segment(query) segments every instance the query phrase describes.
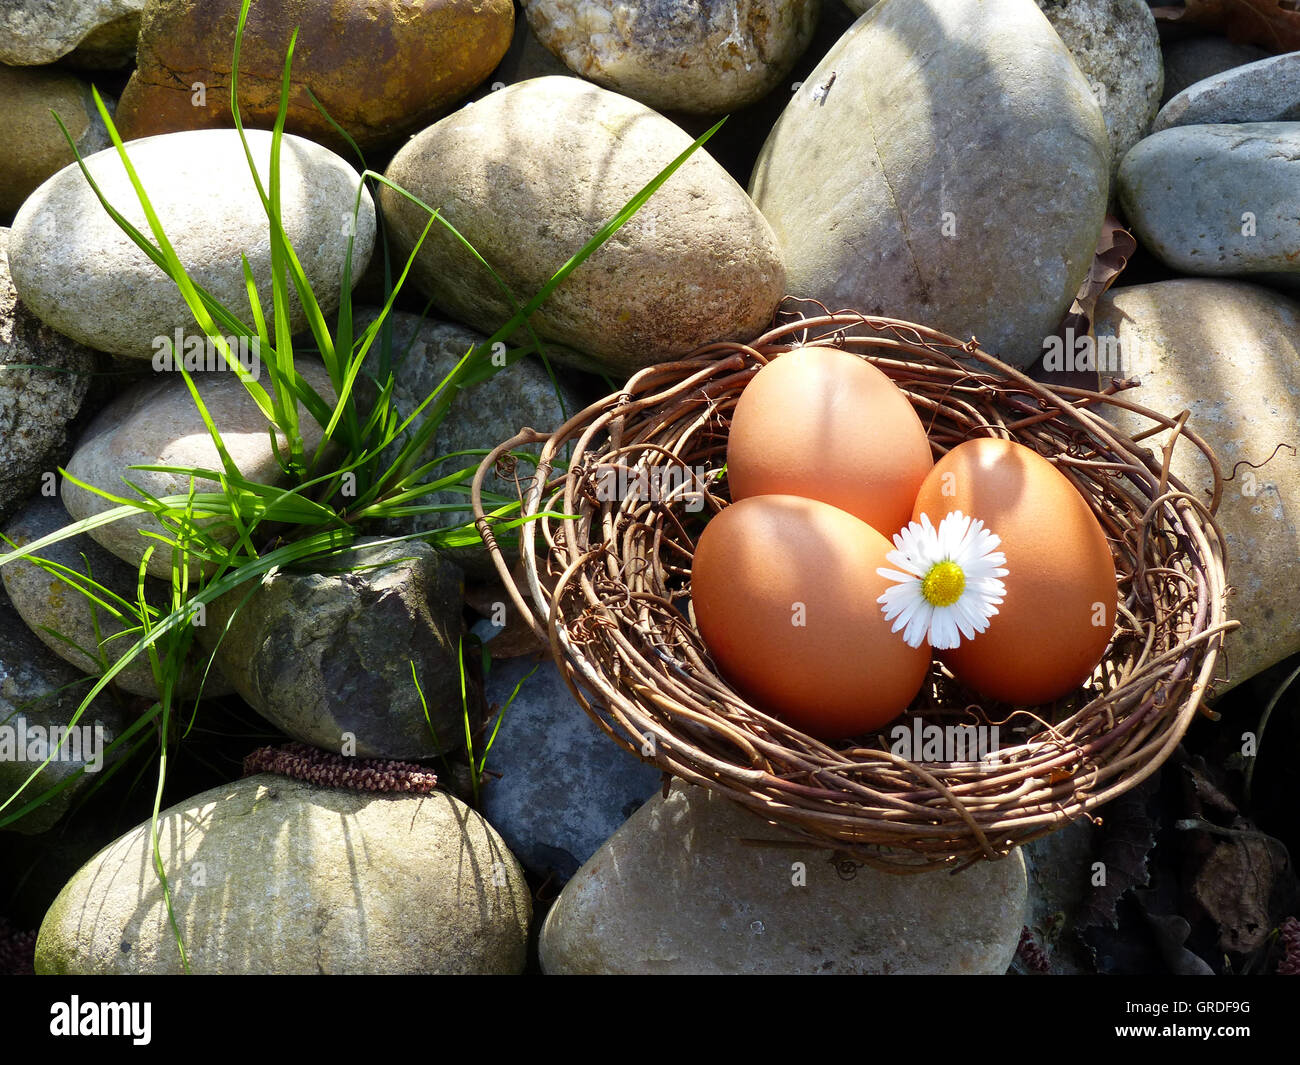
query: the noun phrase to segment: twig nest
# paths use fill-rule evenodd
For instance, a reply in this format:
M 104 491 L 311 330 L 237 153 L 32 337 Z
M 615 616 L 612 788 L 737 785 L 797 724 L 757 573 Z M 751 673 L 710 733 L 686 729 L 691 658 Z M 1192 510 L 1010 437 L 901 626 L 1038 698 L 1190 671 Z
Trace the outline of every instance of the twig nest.
M 747 345 L 713 344 L 692 359 L 647 370 L 547 438 L 525 498 L 524 515 L 546 511 L 570 516 L 539 518 L 524 545 L 525 581 L 511 595 L 546 640 L 585 708 L 614 738 L 667 772 L 722 793 L 754 812 L 872 864 L 895 868 L 993 859 L 1090 812 L 1149 776 L 1178 745 L 1216 675 L 1219 648 L 1228 629 L 1223 537 L 1213 517 L 1222 484 L 1214 454 L 1190 426 L 1132 402 L 1123 391 L 1095 392 L 1038 384 L 976 346 L 913 323 L 846 313 L 785 322 Z M 751 702 L 719 672 L 696 626 L 691 565 L 707 521 L 730 505 L 721 472 L 731 418 L 745 386 L 763 366 L 798 346 L 827 345 L 858 353 L 888 375 L 907 396 L 925 425 L 936 457 L 980 436 L 1014 440 L 1037 453 L 1071 483 L 1100 526 L 1112 554 L 1119 620 L 1101 665 L 1079 688 L 1048 705 L 1019 707 L 978 698 L 945 670 L 932 671 L 899 723 L 837 743 L 823 742 Z M 1174 430 L 1209 463 L 1209 496 L 1165 470 L 1163 458 L 1102 419 L 1110 407 L 1129 411 L 1143 430 Z M 571 444 L 574 450 L 568 473 L 552 476 L 549 459 Z M 496 460 L 492 454 L 479 469 L 479 484 Z M 508 581 L 506 560 L 496 558 L 498 573 Z

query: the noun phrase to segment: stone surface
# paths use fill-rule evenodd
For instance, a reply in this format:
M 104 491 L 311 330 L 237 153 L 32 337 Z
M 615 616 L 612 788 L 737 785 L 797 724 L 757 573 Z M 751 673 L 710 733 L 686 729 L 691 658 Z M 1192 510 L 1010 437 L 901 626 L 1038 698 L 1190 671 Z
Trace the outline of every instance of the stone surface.
M 79 152 L 86 157 L 112 144 L 91 96 L 89 86 L 74 75 L 56 70 L 0 67 L 0 97 L 5 103 L 0 112 L 0 142 L 8 146 L 0 167 L 0 219 L 9 218 L 41 183 L 76 158 L 50 111 L 55 112 L 63 120 Z M 112 113 L 113 101 L 111 97 L 104 101 Z
M 459 395 L 431 441 L 424 461 L 466 450 L 494 448 L 525 427 L 551 432 L 585 406 L 580 392 L 567 381 L 559 360 L 572 360 L 572 353 L 551 351 L 552 368 L 558 372 L 554 382 L 542 361 L 527 355 Z M 471 348 L 484 343 L 487 337 L 454 323 L 436 322 L 403 312 L 391 312 L 395 384 L 392 396 L 394 406 L 403 420 L 417 410 Z M 397 534 L 446 528 L 474 520 L 471 509 L 463 512 L 438 512 L 392 519 L 384 529 Z M 444 552 L 468 572 L 486 576 L 497 573 L 485 549 L 479 546 L 448 549 Z M 426 476 L 430 481 L 477 464 L 483 456 L 463 455 L 446 460 Z M 519 494 L 514 482 L 493 474 L 485 479 L 484 489 L 517 501 Z M 415 504 L 470 504 L 469 495 L 442 492 L 411 502 Z M 356 319 L 358 332 L 373 322 L 378 312 L 359 308 Z M 402 443 L 394 443 L 380 461 L 385 464 L 395 461 Z M 403 442 L 424 423 L 422 417 L 400 438 Z M 527 465 L 519 467 L 521 476 L 532 475 Z M 538 454 L 539 446 L 518 449 Z
M 136 57 L 136 46 L 141 24 L 141 12 L 129 11 L 121 16 L 96 28 L 58 62 L 75 69 L 96 71 L 103 70 L 117 72 L 134 65 Z
M 1227 70 L 1267 58 L 1270 54 L 1267 50 L 1253 45 L 1238 43 L 1216 35 L 1210 35 L 1162 42 L 1165 78 L 1161 104 L 1166 103 L 1191 85 Z
M 578 77 L 561 60 L 554 55 L 537 39 L 525 17 L 516 20 L 513 39 L 508 50 L 490 77 L 473 95 L 480 96 L 505 86 L 537 77 L 556 75 Z
M 147 0 L 7 0 L 0 9 L 0 63 L 10 66 L 31 66 L 49 64 L 84 45 L 88 47 L 81 57 L 111 67 L 127 60 L 134 51 L 134 31 Z
M 1152 127 L 1152 133 L 1173 126 L 1295 121 L 1300 120 L 1300 50 L 1238 66 L 1201 80 L 1186 88 L 1166 103 L 1157 115 Z
M 107 607 L 96 606 L 65 581 L 27 560 L 18 560 L 0 569 L 6 593 L 28 627 L 49 649 L 83 673 L 98 676 L 134 644 L 141 634 L 118 635 L 135 623 L 120 621 Z M 89 576 L 132 604 L 138 602 L 137 573 L 86 535 L 78 535 L 41 550 L 39 557 Z M 3 534 L 21 548 L 73 522 L 58 499 L 36 496 L 3 527 Z M 180 698 L 193 698 L 201 690 L 208 696 L 227 694 L 232 690 L 215 667 L 202 685 L 207 659 L 194 648 L 179 690 Z M 160 697 L 147 654 L 141 654 L 114 678 L 114 683 L 123 690 L 152 699 Z M 146 577 L 146 596 L 163 618 L 172 611 L 170 584 Z
M 537 635 L 514 603 L 499 575 L 494 572 L 492 576 L 466 579 L 465 603 L 478 617 L 470 629 L 485 645 L 491 660 L 501 660 L 549 652 L 549 643 Z M 511 567 L 511 575 L 517 587 L 524 587 L 527 576 L 521 559 Z
M 1119 200 L 1141 244 L 1174 269 L 1188 274 L 1229 275 L 1267 271 L 1300 272 L 1300 213 L 1296 209 L 1300 178 L 1300 122 L 1183 126 L 1166 129 L 1140 142 L 1125 158 L 1119 173 Z
M 1146 135 L 1160 105 L 1163 83 L 1163 62 L 1155 20 L 1145 0 L 1036 0 L 1089 82 L 1103 114 L 1111 150 L 1111 173 L 1112 179 L 1125 152 Z
M 213 603 L 199 636 L 209 648 L 218 638 L 217 661 L 240 695 L 262 716 L 295 738 L 338 753 L 403 760 L 429 758 L 464 744 L 466 704 L 472 723 L 480 717 L 482 688 L 475 673 L 466 665 L 466 702 L 462 702 L 458 644 L 463 633 L 461 571 L 419 541 L 372 548 L 364 541 L 351 552 L 317 563 L 325 572 L 276 570 L 259 583 L 235 589 Z M 427 706 L 427 719 L 412 674 L 412 662 Z
M 127 469 L 134 464 L 167 465 L 221 470 L 221 459 L 181 374 L 164 373 L 149 381 L 132 385 L 100 411 L 83 433 L 65 470 L 78 480 L 124 497 L 133 495 L 124 478 L 156 497 L 189 493 L 189 480 L 177 474 Z M 245 477 L 260 484 L 284 484 L 284 476 L 271 443 L 267 420 L 234 373 L 214 372 L 195 375 L 194 381 L 234 463 Z M 148 547 L 155 547 L 148 564 L 149 575 L 170 580 L 172 551 L 165 545 L 141 535 L 143 530 L 161 533 L 166 531 L 156 519 L 144 512 L 90 531 L 93 539 L 136 568 Z M 76 521 L 112 509 L 117 505 L 63 478 L 62 502 Z M 335 398 L 324 366 L 301 357 L 294 363 L 299 373 L 332 405 Z M 321 440 L 322 429 L 304 410 L 299 424 L 306 455 L 311 456 Z M 219 483 L 196 478 L 196 492 L 219 492 Z M 212 530 L 226 545 L 235 543 L 234 529 Z M 288 451 L 284 437 L 277 433 L 278 449 Z
M 310 100 L 309 86 L 323 108 L 365 150 L 421 129 L 486 78 L 510 45 L 514 16 L 512 0 L 340 0 L 326 5 L 304 0 L 252 4 L 242 45 L 239 78 L 241 116 L 246 125 L 270 128 L 277 114 L 285 53 L 294 27 L 298 28 L 286 129 L 352 155 L 345 141 Z M 229 70 L 240 0 L 152 0 L 146 11 L 139 38 L 139 67 L 124 90 L 118 118 L 125 136 L 138 137 L 177 130 L 231 126 Z M 201 97 L 196 96 L 196 84 L 206 87 Z
M 1045 955 L 1052 975 L 1092 975 L 1096 970 L 1076 936 L 1076 914 L 1089 893 L 1092 879 L 1096 830 L 1090 819 L 1081 818 L 1064 827 L 1025 845 L 1021 850 L 1027 867 L 1028 899 L 1026 922 L 1036 943 Z M 1018 956 L 1016 969 L 1025 974 L 1032 974 Z
M 200 974 L 516 974 L 524 968 L 531 899 L 520 868 L 489 824 L 450 795 L 390 796 L 318 788 L 279 776 L 257 775 L 200 794 L 161 813 L 158 841 L 191 971 Z M 67 974 L 180 974 L 183 968 L 152 859 L 148 821 L 106 847 L 71 880 L 48 911 L 37 944 L 37 972 Z
M 116 354 L 152 360 L 162 338 L 171 338 L 177 328 L 199 332 L 175 284 L 137 248 L 104 210 L 78 167 L 62 169 L 28 198 L 14 220 L 10 254 L 14 284 L 25 304 L 48 324 L 87 345 Z M 131 143 L 127 151 L 167 235 L 192 278 L 244 320 L 251 318 L 239 253 L 247 255 L 263 308 L 272 307 L 269 226 L 236 130 L 206 130 L 170 134 Z M 283 224 L 325 314 L 338 306 L 342 271 L 359 176 L 343 159 L 309 140 L 285 136 L 281 156 Z M 146 235 L 149 225 L 115 148 L 91 156 L 86 163 L 109 202 Z M 367 191 L 362 197 L 353 253 L 353 278 L 363 273 L 375 241 L 374 206 Z M 246 134 L 264 184 L 269 180 L 270 133 L 252 129 Z M 307 320 L 295 293 L 290 299 L 292 328 L 302 330 Z
M 539 947 L 542 965 L 547 974 L 628 973 L 770 974 L 775 973 L 916 974 L 1002 974 L 1015 953 L 1026 911 L 1026 872 L 1019 850 L 996 864 L 981 863 L 955 877 L 941 872 L 903 876 L 859 868 L 852 880 L 841 879 L 827 852 L 793 840 L 790 847 L 748 846 L 743 840 L 791 838 L 727 799 L 677 782 L 666 801 L 659 796 L 646 803 L 583 867 L 562 892 L 542 928 Z M 801 870 L 807 884 L 796 886 Z
M 479 250 L 521 301 L 529 298 L 626 202 L 691 143 L 682 129 L 636 102 L 574 78 L 544 77 L 506 87 L 438 122 L 408 143 L 392 161 L 386 175 L 436 208 Z M 540 337 L 577 349 L 620 378 L 714 340 L 752 338 L 768 324 L 785 287 L 784 269 L 770 227 L 737 184 L 702 150 L 685 163 L 633 219 L 564 281 L 532 319 Z M 490 276 L 441 226 L 433 227 L 413 267 L 414 279 L 446 314 L 491 334 L 511 317 L 512 308 Z M 385 189 L 380 197 L 391 236 L 402 254 L 408 254 L 427 221 L 427 214 Z
M 549 656 L 545 662 L 530 658 L 495 663 L 486 683 L 488 704 L 506 705 L 520 681 L 523 685 L 506 710 L 487 760 L 490 773 L 483 795 L 483 811 L 527 869 L 565 882 L 661 785 L 661 772 L 621 748 L 594 723 L 573 696 Z
M 1214 449 L 1225 478 L 1237 472 L 1224 491 L 1217 517 L 1226 538 L 1228 554 L 1229 615 L 1242 623 L 1242 628 L 1229 636 L 1217 669 L 1217 695 L 1300 650 L 1300 608 L 1290 590 L 1300 586 L 1300 459 L 1284 448 L 1272 454 L 1279 443 L 1295 444 L 1300 417 L 1300 303 L 1252 284 L 1202 279 L 1183 279 L 1111 290 L 1098 304 L 1095 320 L 1098 342 L 1117 337 L 1120 351 L 1143 382 L 1141 388 L 1125 394 L 1130 400 L 1171 416 L 1190 409 L 1189 425 Z M 1207 502 L 1211 478 L 1208 464 L 1183 440 L 1176 445 L 1171 471 Z M 1116 411 L 1112 419 L 1127 432 L 1150 424 Z M 1157 455 L 1168 437 L 1162 434 L 1144 441 Z M 1254 471 L 1241 461 L 1265 465 Z
M 660 110 L 717 115 L 757 101 L 777 86 L 787 75 L 812 38 L 822 0 L 654 0 L 634 5 L 584 0 L 522 0 L 528 20 L 541 43 L 583 77 Z
M 849 29 L 797 91 L 765 143 L 751 180 L 751 194 L 772 225 L 784 253 L 791 294 L 818 299 L 833 310 L 845 308 L 922 322 L 965 339 L 974 334 L 986 349 L 1022 366 L 1041 355 L 1043 337 L 1053 333 L 1091 264 L 1106 207 L 1109 149 L 1102 115 L 1083 75 L 1033 0 L 989 0 L 980 4 L 954 4 L 941 0 L 915 0 L 876 6 Z
M 98 361 L 96 354 L 45 325 L 19 301 L 9 275 L 8 260 L 9 230 L 0 226 L 0 521 L 41 485 L 45 473 L 52 474 L 65 457 L 68 425 L 80 410 Z
M 11 798 L 49 754 L 50 729 L 68 727 L 92 684 L 42 646 L 28 630 L 4 594 L 0 591 L 0 804 Z M 69 737 L 63 748 L 0 816 L 6 817 L 85 766 L 88 771 L 52 799 L 5 827 L 25 834 L 41 832 L 56 824 L 74 803 L 77 794 L 93 782 L 92 768 L 99 773 L 111 756 L 103 753 L 121 728 L 120 717 L 106 696 L 100 695 L 77 722 L 89 730 Z M 47 742 L 43 751 L 34 744 L 41 738 Z

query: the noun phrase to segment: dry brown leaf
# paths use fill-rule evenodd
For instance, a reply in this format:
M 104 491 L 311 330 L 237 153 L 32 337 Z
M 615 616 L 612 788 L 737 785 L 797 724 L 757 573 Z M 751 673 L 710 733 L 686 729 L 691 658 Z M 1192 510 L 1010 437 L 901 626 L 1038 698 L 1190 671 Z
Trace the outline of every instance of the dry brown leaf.
M 1219 945 L 1224 951 L 1247 952 L 1260 946 L 1275 926 L 1270 904 L 1279 879 L 1285 876 L 1289 865 L 1285 848 L 1279 841 L 1253 829 L 1245 819 L 1238 819 L 1243 828 L 1231 830 L 1227 838 L 1218 838 L 1191 883 L 1191 896 L 1200 907 L 1219 927 Z
M 1124 269 L 1137 248 L 1137 241 L 1114 216 L 1106 215 L 1090 269 L 1055 334 L 1060 340 L 1064 351 L 1074 353 L 1078 351 L 1077 345 L 1084 337 L 1093 337 L 1093 318 L 1098 301 Z M 1040 359 L 1030 374 L 1038 380 L 1097 390 L 1101 385 L 1100 375 L 1094 370 L 1052 371 L 1049 376 Z
M 1186 0 L 1184 6 L 1156 7 L 1152 9 L 1157 20 L 1205 30 L 1223 35 L 1236 42 L 1256 45 L 1280 53 L 1300 49 L 1300 0 Z
M 1076 928 L 1082 932 L 1094 927 L 1118 928 L 1117 906 L 1121 897 L 1131 888 L 1146 886 L 1149 882 L 1148 857 L 1155 845 L 1157 826 L 1148 806 L 1159 789 L 1160 774 L 1156 774 L 1102 808 L 1102 826 L 1097 838 L 1096 859 L 1104 864 L 1105 882 L 1093 885 L 1075 917 Z
M 1122 226 L 1117 218 L 1108 214 L 1104 221 L 1091 268 L 1061 324 L 1060 333 L 1063 337 L 1070 328 L 1075 336 L 1091 335 L 1096 304 L 1124 269 L 1137 248 L 1137 242 L 1133 235 Z

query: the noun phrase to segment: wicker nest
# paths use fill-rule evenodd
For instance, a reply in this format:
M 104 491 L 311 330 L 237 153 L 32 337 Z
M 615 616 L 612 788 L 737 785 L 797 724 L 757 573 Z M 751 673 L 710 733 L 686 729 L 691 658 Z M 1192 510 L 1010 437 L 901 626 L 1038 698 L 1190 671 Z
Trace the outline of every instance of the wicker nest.
M 615 741 L 665 772 L 722 793 L 768 819 L 842 852 L 838 858 L 903 872 L 994 858 L 1086 815 L 1151 775 L 1175 748 L 1202 704 L 1225 632 L 1225 543 L 1213 517 L 1221 489 L 1218 462 L 1182 416 L 1169 418 L 1121 398 L 1133 382 L 1116 381 L 1104 392 L 1039 384 L 980 349 L 918 324 L 840 313 L 782 323 L 751 344 L 719 343 L 636 374 L 621 392 L 591 405 L 549 436 L 526 429 L 487 455 L 475 478 L 473 496 L 478 525 L 514 603 L 546 643 L 582 707 Z M 1032 709 L 978 703 L 937 663 L 909 712 L 930 723 L 998 725 L 1004 741 L 994 762 L 914 763 L 890 752 L 886 731 L 831 746 L 751 706 L 718 674 L 692 620 L 690 565 L 703 518 L 728 505 L 723 467 L 732 410 L 746 384 L 765 363 L 796 346 L 825 344 L 859 354 L 888 375 L 907 394 L 927 429 L 936 457 L 973 436 L 1014 438 L 1049 459 L 1086 497 L 1112 545 L 1119 586 L 1118 624 L 1104 660 L 1090 681 L 1065 700 Z M 517 476 L 526 516 L 543 515 L 522 528 L 524 587 L 517 587 L 483 510 L 480 486 L 493 469 Z M 1203 451 L 1215 476 L 1212 498 L 1200 499 L 1168 472 L 1173 440 L 1158 455 L 1138 442 L 1167 429 Z M 1136 439 L 1121 434 L 1100 416 L 1108 406 L 1132 411 L 1151 423 Z M 531 482 L 516 470 L 518 448 L 543 444 Z M 609 491 L 613 474 L 623 491 Z

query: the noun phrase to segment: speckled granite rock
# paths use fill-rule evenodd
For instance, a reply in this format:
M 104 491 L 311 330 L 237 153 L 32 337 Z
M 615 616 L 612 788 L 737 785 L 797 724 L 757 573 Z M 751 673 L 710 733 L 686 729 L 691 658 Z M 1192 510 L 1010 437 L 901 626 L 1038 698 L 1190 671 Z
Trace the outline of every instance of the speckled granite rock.
M 0 227 L 0 521 L 6 517 L 28 496 L 43 486 L 54 487 L 54 469 L 65 459 L 68 426 L 80 409 L 97 365 L 97 354 L 45 325 L 19 301 L 9 275 L 8 262 L 9 229 Z
M 822 0 L 651 0 L 633 5 L 598 0 L 522 0 L 529 22 L 541 43 L 580 75 L 659 110 L 720 114 L 757 101 L 784 79 L 812 38 Z
M 467 450 L 493 448 L 527 426 L 546 433 L 557 428 L 585 405 L 556 360 L 570 361 L 575 355 L 551 347 L 549 354 L 555 379 L 538 358 L 529 355 L 497 370 L 495 374 L 459 395 L 429 444 L 426 460 Z M 414 413 L 471 348 L 483 344 L 488 337 L 454 323 L 433 321 L 400 311 L 390 313 L 395 383 L 391 400 L 403 419 Z M 396 518 L 384 523 L 384 530 L 396 534 L 445 528 L 472 521 L 472 511 L 440 512 Z M 444 549 L 444 553 L 470 574 L 489 577 L 497 572 L 486 550 L 481 545 Z M 461 455 L 446 460 L 427 476 L 431 480 L 477 464 L 481 457 Z M 514 482 L 491 473 L 485 480 L 484 489 L 512 499 L 519 498 Z M 469 504 L 469 496 L 442 491 L 414 502 L 421 504 Z M 358 331 L 372 323 L 378 312 L 359 308 L 356 318 Z M 381 461 L 394 462 L 402 444 L 392 444 Z M 417 419 L 401 440 L 418 430 L 424 419 Z M 539 446 L 518 449 L 536 454 Z
M 1111 150 L 1111 172 L 1112 180 L 1124 154 L 1148 132 L 1160 104 L 1164 79 L 1162 54 L 1155 20 L 1145 0 L 1036 0 L 1092 87 L 1104 117 Z
M 135 36 L 146 0 L 6 0 L 0 11 L 0 63 L 11 66 L 46 65 L 80 48 L 79 60 L 86 66 L 118 66 L 129 60 L 134 53 Z

